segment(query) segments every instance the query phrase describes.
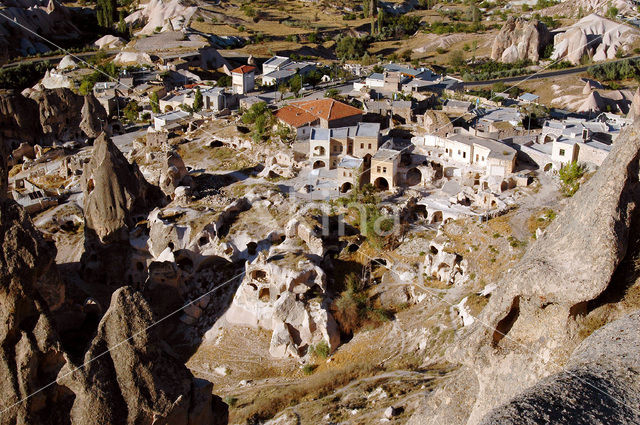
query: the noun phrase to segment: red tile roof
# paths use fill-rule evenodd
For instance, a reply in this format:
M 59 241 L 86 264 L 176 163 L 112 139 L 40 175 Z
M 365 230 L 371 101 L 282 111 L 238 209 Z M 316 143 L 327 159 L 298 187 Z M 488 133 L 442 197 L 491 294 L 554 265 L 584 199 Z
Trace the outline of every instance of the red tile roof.
M 239 67 L 232 70 L 231 72 L 234 73 L 244 74 L 255 71 L 256 67 L 247 65 L 243 65 Z
M 318 121 L 318 117 L 303 110 L 295 106 L 291 105 L 287 105 L 279 109 L 275 114 L 276 118 L 295 128 L 298 128 Z
M 324 98 L 326 99 L 313 100 L 291 103 L 295 106 L 317 117 L 328 121 L 340 119 L 357 115 L 361 115 L 363 111 L 357 108 L 330 98 Z

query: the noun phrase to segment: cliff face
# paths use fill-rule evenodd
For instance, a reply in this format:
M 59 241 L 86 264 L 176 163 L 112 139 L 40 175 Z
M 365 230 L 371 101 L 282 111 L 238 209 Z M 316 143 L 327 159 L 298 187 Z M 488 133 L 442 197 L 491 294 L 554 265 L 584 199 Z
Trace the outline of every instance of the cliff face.
M 28 98 L 13 90 L 9 90 L 0 92 L 0 134 L 9 144 L 17 146 L 22 142 L 45 144 L 49 144 L 55 141 L 66 141 L 87 138 L 94 138 L 98 136 L 107 122 L 107 116 L 104 109 L 93 95 L 83 96 L 78 95 L 66 88 L 58 88 L 32 92 Z
M 424 401 L 422 410 L 412 418 L 413 423 L 431 424 L 442 423 L 478 424 L 492 408 L 500 406 L 516 394 L 529 388 L 545 377 L 558 372 L 578 350 L 573 351 L 596 324 L 604 324 L 640 307 L 634 299 L 627 299 L 638 278 L 634 260 L 640 249 L 638 234 L 640 219 L 636 201 L 640 198 L 639 166 L 640 156 L 640 135 L 636 128 L 628 128 L 617 139 L 610 154 L 599 170 L 574 196 L 541 238 L 532 245 L 518 265 L 505 275 L 476 322 L 447 352 L 449 360 L 460 365 L 459 371 L 450 383 L 429 395 Z

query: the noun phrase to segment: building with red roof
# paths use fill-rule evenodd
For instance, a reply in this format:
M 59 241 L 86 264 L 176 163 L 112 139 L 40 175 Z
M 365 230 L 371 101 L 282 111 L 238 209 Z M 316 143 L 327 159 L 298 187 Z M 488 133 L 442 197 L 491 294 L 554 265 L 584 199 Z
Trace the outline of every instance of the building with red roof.
M 231 71 L 232 81 L 232 88 L 234 93 L 239 94 L 245 94 L 250 92 L 254 90 L 255 86 L 255 72 L 256 68 L 253 66 L 247 65 L 243 65 L 237 68 L 236 68 Z
M 285 106 L 277 111 L 275 115 L 278 120 L 296 130 L 298 139 L 305 139 L 309 137 L 311 132 L 311 127 L 334 128 L 352 126 L 362 121 L 363 111 L 359 109 L 334 99 L 326 98 L 324 99 L 295 102 Z

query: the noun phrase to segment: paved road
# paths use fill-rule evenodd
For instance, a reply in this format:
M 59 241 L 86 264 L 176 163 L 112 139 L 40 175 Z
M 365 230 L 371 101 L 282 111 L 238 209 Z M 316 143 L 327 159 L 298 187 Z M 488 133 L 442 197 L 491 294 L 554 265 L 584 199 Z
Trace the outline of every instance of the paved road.
M 525 80 L 536 80 L 568 75 L 585 72 L 591 65 L 577 67 L 534 74 L 488 80 L 481 81 L 467 82 L 463 83 L 464 87 L 471 87 L 491 85 L 499 82 L 510 83 L 519 82 Z M 640 59 L 640 55 L 635 57 L 620 59 L 613 61 L 602 63 L 615 63 L 630 60 Z

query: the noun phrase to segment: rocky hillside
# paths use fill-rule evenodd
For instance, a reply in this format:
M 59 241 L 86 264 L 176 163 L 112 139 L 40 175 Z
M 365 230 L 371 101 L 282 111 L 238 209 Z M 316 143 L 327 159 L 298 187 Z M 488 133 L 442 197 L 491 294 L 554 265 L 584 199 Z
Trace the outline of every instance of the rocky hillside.
M 0 133 L 7 142 L 15 147 L 24 141 L 45 145 L 55 141 L 79 140 L 85 138 L 94 138 L 98 136 L 107 121 L 106 111 L 93 95 L 81 96 L 66 88 L 33 90 L 26 96 L 13 90 L 0 91 Z
M 110 305 L 95 327 L 90 317 L 100 316 L 100 306 L 92 299 L 85 300 L 75 287 L 67 286 L 70 299 L 52 301 L 49 283 L 56 280 L 55 247 L 44 240 L 24 210 L 12 200 L 6 199 L 4 193 L 0 198 L 0 308 L 2 319 L 0 329 L 0 368 L 6 386 L 0 394 L 1 424 L 153 424 L 160 423 L 186 425 L 223 424 L 227 422 L 226 405 L 213 395 L 210 382 L 194 378 L 182 362 L 157 333 L 153 325 L 158 318 L 142 293 L 130 287 L 121 288 L 113 293 Z M 57 308 L 55 316 L 50 311 Z
M 543 236 L 534 243 L 516 267 L 506 273 L 475 323 L 455 341 L 447 351 L 448 360 L 459 367 L 447 383 L 426 397 L 421 410 L 413 416 L 411 424 L 457 423 L 469 424 L 486 423 L 537 423 L 538 407 L 559 418 L 556 423 L 571 423 L 569 406 L 574 406 L 581 386 L 602 381 L 602 391 L 611 391 L 603 403 L 592 403 L 589 412 L 594 418 L 606 416 L 614 402 L 620 418 L 632 423 L 637 421 L 637 410 L 626 410 L 623 400 L 634 402 L 638 398 L 637 386 L 624 385 L 637 373 L 637 365 L 630 367 L 634 360 L 625 360 L 626 353 L 638 348 L 636 338 L 621 338 L 609 349 L 594 345 L 610 339 L 611 331 L 617 327 L 627 328 L 635 319 L 631 318 L 605 328 L 586 339 L 596 329 L 639 308 L 636 258 L 640 252 L 638 233 L 640 217 L 636 201 L 640 195 L 639 171 L 640 140 L 637 128 L 628 128 L 617 140 L 611 153 L 602 166 L 571 200 Z M 526 405 L 533 409 L 527 422 L 521 422 L 513 412 Z M 563 411 L 553 409 L 555 403 L 562 403 Z

